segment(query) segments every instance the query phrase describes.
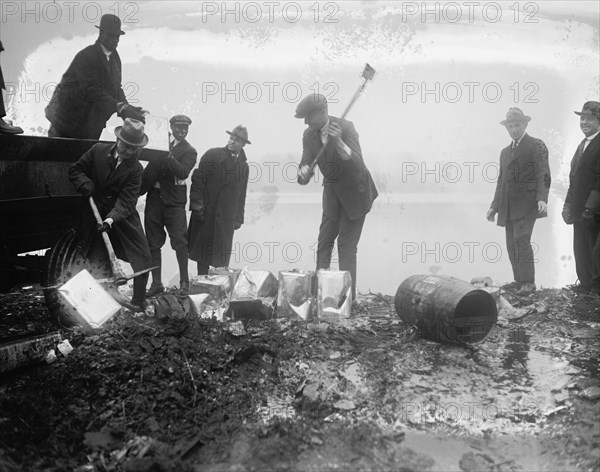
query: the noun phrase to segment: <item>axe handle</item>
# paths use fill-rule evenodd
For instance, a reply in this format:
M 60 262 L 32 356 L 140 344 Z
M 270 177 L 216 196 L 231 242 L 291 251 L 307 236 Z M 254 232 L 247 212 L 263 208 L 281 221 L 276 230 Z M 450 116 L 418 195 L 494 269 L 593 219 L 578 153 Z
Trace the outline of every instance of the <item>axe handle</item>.
M 341 120 L 345 118 L 356 101 L 364 89 L 368 80 L 366 77 L 363 82 L 355 93 L 352 99 L 345 110 L 341 116 Z M 322 155 L 324 154 L 326 146 L 324 143 L 319 150 L 313 161 L 309 166 L 310 176 L 312 176 L 314 172 L 314 169 Z
M 126 277 L 119 264 L 109 237 L 106 231 L 102 231 L 102 235 L 108 254 L 111 267 L 117 284 L 122 281 L 126 281 Z M 89 198 L 89 203 L 97 223 L 101 225 L 103 222 L 96 204 L 92 195 Z

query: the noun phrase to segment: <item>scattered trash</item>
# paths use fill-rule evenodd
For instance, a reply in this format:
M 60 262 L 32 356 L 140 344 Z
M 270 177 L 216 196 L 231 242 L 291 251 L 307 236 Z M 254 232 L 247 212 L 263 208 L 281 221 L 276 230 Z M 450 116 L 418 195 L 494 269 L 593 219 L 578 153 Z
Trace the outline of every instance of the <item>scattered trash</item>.
M 60 333 L 56 332 L 45 335 L 23 337 L 8 343 L 0 345 L 0 373 L 7 372 L 18 368 L 36 364 L 45 361 L 51 363 L 48 359 L 56 358 L 56 354 L 53 350 L 62 338 Z
M 596 386 L 592 386 L 592 387 L 585 388 L 580 394 L 580 396 L 588 400 L 590 400 L 594 401 L 599 399 L 600 397 L 600 387 Z
M 60 352 L 65 357 L 73 351 L 73 347 L 72 346 L 68 340 L 62 340 L 57 346 L 57 348 Z
M 494 283 L 491 277 L 485 277 L 476 277 L 472 279 L 470 283 L 475 286 L 480 288 L 485 287 L 494 287 Z
M 356 408 L 356 405 L 350 400 L 341 400 L 339 401 L 338 401 L 333 405 L 335 409 L 341 410 L 345 410 L 347 411 L 352 410 Z
M 239 321 L 235 322 L 232 322 L 227 324 L 225 328 L 228 331 L 233 335 L 236 336 L 243 336 L 247 334 L 247 333 L 244 327 L 243 322 Z

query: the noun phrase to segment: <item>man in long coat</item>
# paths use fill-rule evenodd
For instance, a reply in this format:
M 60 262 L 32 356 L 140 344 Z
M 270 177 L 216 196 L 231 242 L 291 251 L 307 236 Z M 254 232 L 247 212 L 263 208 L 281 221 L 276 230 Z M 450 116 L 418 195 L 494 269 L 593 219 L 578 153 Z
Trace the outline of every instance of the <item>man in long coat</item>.
M 57 86 L 49 103 L 45 110 L 46 117 L 51 123 L 48 134 L 49 137 L 62 137 L 98 140 L 107 122 L 116 111 L 122 119 L 131 118 L 145 122 L 142 108 L 129 105 L 121 85 L 122 75 L 120 58 L 116 49 L 121 35 L 126 34 L 121 29 L 121 21 L 116 15 L 106 14 L 101 17 L 98 41 L 78 52 Z
M 244 221 L 244 213 L 249 171 L 247 160 L 243 147 L 249 143 L 247 129 L 239 124 L 231 131 L 226 132 L 231 136 L 226 147 L 209 149 L 202 157 L 198 167 L 193 173 L 190 194 L 190 209 L 192 213 L 188 233 L 189 257 L 198 263 L 198 275 L 208 274 L 209 266 L 218 267 L 229 266 L 232 249 L 234 231 L 240 228 Z
M 149 138 L 145 135 L 143 124 L 137 120 L 125 119 L 123 126 L 115 127 L 116 144 L 96 143 L 69 169 L 69 178 L 75 189 L 85 197 L 93 196 L 103 221 L 102 225 L 98 228 L 90 207 L 86 205 L 81 217 L 79 246 L 83 254 L 87 255 L 94 242 L 100 235 L 95 231 L 107 231 L 118 258 L 129 262 L 135 272 L 150 268 L 150 252 L 136 207 L 142 179 L 143 168 L 138 159 L 141 148 L 147 144 Z M 145 309 L 146 286 L 148 277 L 147 273 L 134 278 L 132 303 L 140 312 Z
M 487 214 L 487 219 L 492 222 L 497 214 L 497 225 L 505 227 L 507 249 L 515 280 L 505 287 L 513 289 L 520 295 L 528 295 L 536 290 L 535 281 L 534 255 L 531 243 L 531 236 L 536 219 L 547 216 L 547 203 L 551 179 L 548 158 L 548 149 L 542 140 L 529 136 L 525 131 L 531 118 L 518 108 L 510 108 L 505 119 L 500 124 L 505 126 L 513 142 L 501 151 L 500 160 L 500 169 L 494 197 Z
M 175 251 L 179 267 L 180 277 L 180 290 L 184 293 L 189 289 L 188 260 L 187 225 L 185 208 L 187 201 L 187 188 L 186 181 L 197 160 L 197 152 L 185 139 L 188 133 L 191 119 L 184 115 L 175 115 L 170 119 L 170 123 L 173 139 L 170 143 L 170 151 L 166 159 L 151 161 L 145 168 L 142 180 L 141 194 L 147 193 L 144 223 L 149 246 L 152 257 L 152 266 L 156 268 L 152 270 L 152 283 L 146 296 L 154 296 L 164 292 L 164 286 L 161 279 L 161 249 L 166 240 L 165 227 L 168 232 L 171 246 Z
M 576 268 L 579 284 L 573 287 L 574 292 L 600 296 L 600 102 L 590 101 L 584 104 L 581 112 L 575 112 L 580 118 L 580 127 L 585 137 L 578 147 L 572 160 L 569 178 L 570 183 L 562 214 L 565 223 L 573 224 L 574 234 L 573 246 Z
M 360 238 L 366 215 L 370 210 L 378 193 L 369 171 L 364 162 L 357 132 L 351 122 L 329 115 L 326 98 L 319 94 L 311 94 L 301 100 L 296 109 L 295 118 L 303 118 L 308 127 L 303 134 L 303 152 L 298 171 L 298 180 L 300 184 L 306 184 L 311 176 L 309 167 L 316 157 L 321 147 L 325 146 L 324 154 L 318 162 L 318 166 L 324 177 L 323 188 L 323 208 L 321 225 L 319 230 L 317 252 L 317 269 L 329 269 L 334 243 L 337 237 L 339 261 L 339 269 L 349 271 L 352 279 L 352 293 L 354 299 L 356 294 L 356 284 L 357 246 Z
M 11 134 L 19 134 L 23 133 L 23 129 L 17 126 L 14 126 L 4 121 L 4 117 L 6 116 L 6 112 L 4 102 L 2 95 L 2 90 L 5 89 L 5 84 L 2 72 L 1 65 L 0 68 L 0 133 Z M 4 49 L 1 40 L 0 43 L 0 52 L 4 51 Z

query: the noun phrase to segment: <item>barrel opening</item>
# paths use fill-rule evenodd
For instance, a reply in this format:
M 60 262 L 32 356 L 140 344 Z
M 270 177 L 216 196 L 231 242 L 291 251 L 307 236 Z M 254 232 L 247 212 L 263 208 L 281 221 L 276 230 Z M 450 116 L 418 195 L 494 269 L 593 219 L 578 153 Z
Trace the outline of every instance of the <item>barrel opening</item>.
M 476 290 L 467 294 L 460 300 L 455 309 L 454 316 L 454 322 L 456 329 L 456 336 L 457 340 L 467 343 L 477 343 L 485 340 L 494 326 L 497 318 L 497 308 L 494 300 L 488 292 Z

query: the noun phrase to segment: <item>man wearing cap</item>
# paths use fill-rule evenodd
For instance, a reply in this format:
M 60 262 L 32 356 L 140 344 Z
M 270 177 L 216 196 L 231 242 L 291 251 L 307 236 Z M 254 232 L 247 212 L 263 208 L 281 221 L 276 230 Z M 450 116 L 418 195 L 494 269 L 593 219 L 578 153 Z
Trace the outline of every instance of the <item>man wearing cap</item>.
M 198 168 L 193 172 L 190 194 L 190 205 L 191 215 L 188 233 L 189 257 L 197 262 L 198 275 L 208 274 L 209 266 L 218 267 L 228 267 L 232 250 L 234 231 L 240 228 L 244 221 L 244 213 L 249 170 L 243 146 L 251 143 L 248 138 L 248 132 L 246 127 L 238 125 L 231 131 L 226 131 L 230 136 L 226 147 L 209 149 L 201 158 Z
M 122 119 L 131 118 L 145 122 L 142 108 L 129 105 L 121 85 L 121 60 L 116 49 L 121 35 L 125 34 L 121 29 L 121 21 L 116 15 L 104 14 L 100 22 L 98 40 L 92 45 L 86 47 L 77 54 L 58 84 L 48 105 L 45 110 L 46 117 L 51 123 L 48 133 L 48 137 L 61 137 L 91 139 L 98 139 L 111 116 L 116 112 Z
M 573 224 L 574 230 L 574 238 L 573 245 L 576 268 L 579 284 L 573 287 L 574 292 L 600 296 L 600 137 L 600 102 L 594 101 L 589 101 L 584 104 L 581 112 L 574 111 L 580 118 L 580 127 L 585 137 L 578 147 L 571 162 L 571 168 L 569 176 L 569 186 L 563 209 L 562 216 L 566 224 Z
M 5 89 L 5 84 L 2 72 L 1 65 L 0 68 L 0 134 L 19 134 L 23 133 L 23 129 L 19 127 L 6 122 L 3 118 L 6 116 L 6 112 L 4 102 L 2 95 L 2 89 Z M 1 40 L 0 43 L 0 52 L 4 51 L 4 49 Z
M 138 159 L 141 148 L 147 144 L 148 138 L 144 132 L 144 125 L 139 121 L 126 118 L 123 125 L 114 129 L 118 141 L 114 144 L 96 143 L 69 169 L 69 177 L 75 189 L 85 197 L 93 196 L 103 221 L 102 225 L 97 226 L 89 205 L 86 205 L 81 218 L 79 248 L 87 256 L 100 239 L 96 231 L 107 231 L 115 250 L 117 257 L 130 263 L 134 272 L 150 269 L 150 252 L 136 207 L 142 180 L 143 168 Z M 136 310 L 143 311 L 145 307 L 146 287 L 149 274 L 145 273 L 134 278 L 132 303 Z
M 548 149 L 542 140 L 529 136 L 525 131 L 531 118 L 518 108 L 509 108 L 505 119 L 501 123 L 507 130 L 512 139 L 511 144 L 502 150 L 500 156 L 500 169 L 493 201 L 487 213 L 487 219 L 492 222 L 498 214 L 497 225 L 505 227 L 507 249 L 515 280 L 504 287 L 514 289 L 518 295 L 528 295 L 536 290 L 535 281 L 534 255 L 531 243 L 531 237 L 536 218 L 547 217 L 547 203 L 551 179 L 548 158 Z
M 356 282 L 357 246 L 360 238 L 366 215 L 370 210 L 378 193 L 369 171 L 364 162 L 357 133 L 352 122 L 328 115 L 327 101 L 322 94 L 311 94 L 301 100 L 296 109 L 295 118 L 303 118 L 308 127 L 303 133 L 303 153 L 298 172 L 298 182 L 303 185 L 307 184 L 311 176 L 311 165 L 323 146 L 324 150 L 318 162 L 319 168 L 324 177 L 323 188 L 323 209 L 317 248 L 317 269 L 329 269 L 334 243 L 337 237 L 339 261 L 339 269 L 350 272 L 352 280 L 352 290 L 354 299 L 356 294 Z
M 187 225 L 185 206 L 187 202 L 187 188 L 186 181 L 197 160 L 197 152 L 185 139 L 188 133 L 191 119 L 184 115 L 175 115 L 170 120 L 172 136 L 169 153 L 164 160 L 151 161 L 145 168 L 142 179 L 141 194 L 147 193 L 144 224 L 152 259 L 152 266 L 156 267 L 152 272 L 152 284 L 146 296 L 154 296 L 164 292 L 164 287 L 161 277 L 161 249 L 166 240 L 165 227 L 169 235 L 171 246 L 175 252 L 179 267 L 180 281 L 180 290 L 186 294 L 189 286 L 188 261 Z

